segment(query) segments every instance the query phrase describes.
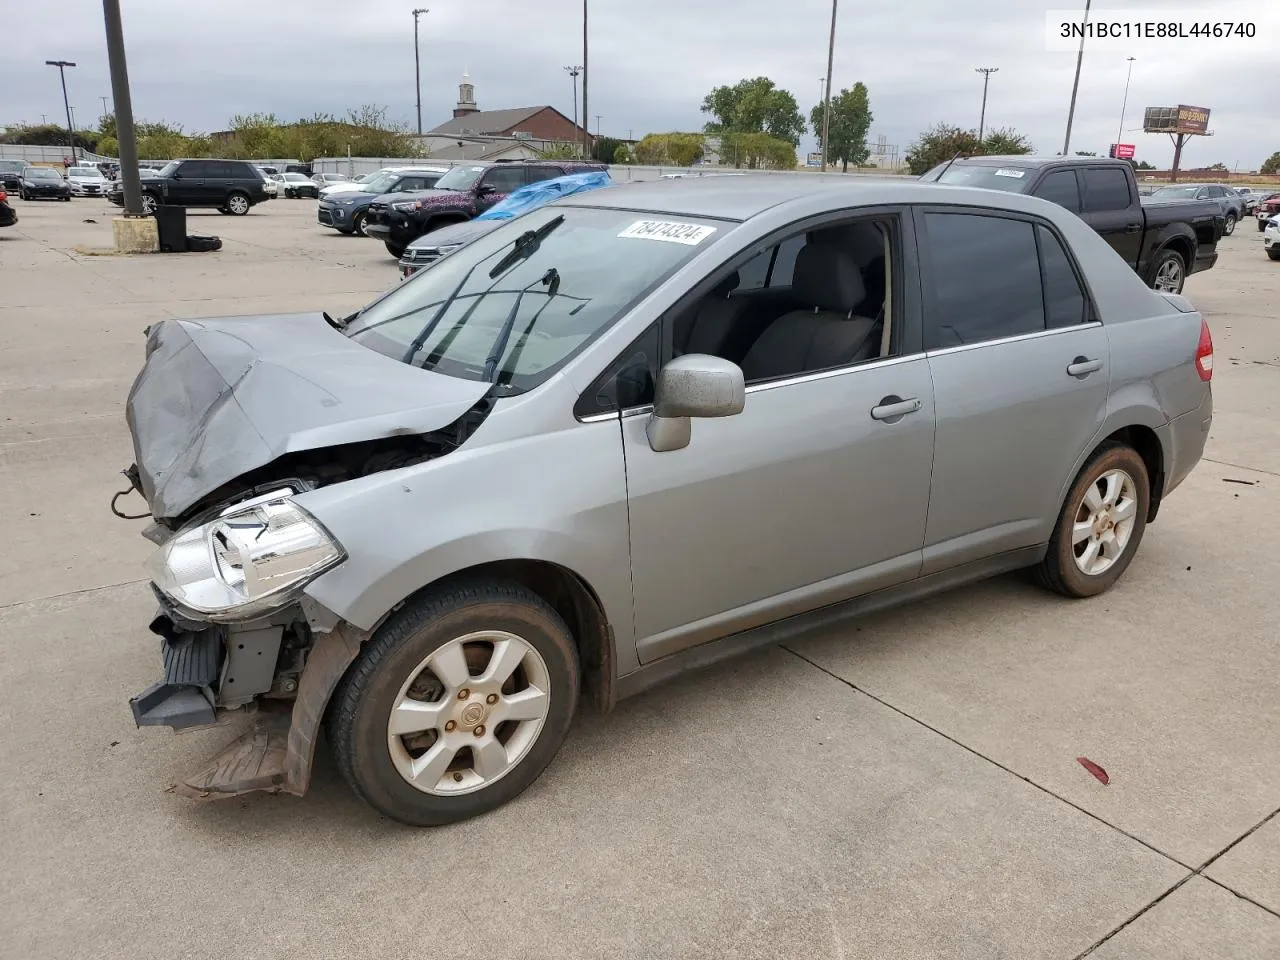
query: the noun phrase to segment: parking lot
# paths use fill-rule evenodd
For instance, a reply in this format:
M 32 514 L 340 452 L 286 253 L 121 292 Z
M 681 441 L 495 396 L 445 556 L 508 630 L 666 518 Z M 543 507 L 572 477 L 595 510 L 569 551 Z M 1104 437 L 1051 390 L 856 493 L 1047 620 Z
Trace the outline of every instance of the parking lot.
M 1268 260 L 1251 221 L 1223 241 L 1219 266 L 1188 281 L 1186 293 L 1207 315 L 1215 337 L 1215 423 L 1204 462 L 1167 502 L 1118 588 L 1092 601 L 1065 601 L 1009 576 L 712 669 L 626 702 L 608 717 L 581 716 L 556 762 L 521 798 L 487 816 L 445 829 L 413 830 L 379 819 L 342 784 L 322 748 L 311 794 L 196 804 L 162 792 L 167 781 L 205 762 L 232 733 L 136 730 L 126 699 L 157 677 L 157 642 L 144 628 L 155 606 L 140 569 L 151 545 L 107 507 L 132 456 L 123 403 L 143 359 L 144 327 L 163 318 L 354 309 L 398 280 L 382 244 L 318 227 L 314 200 L 273 200 L 241 218 L 189 211 L 187 232 L 222 236 L 221 252 L 128 257 L 87 253 L 111 245 L 112 205 L 85 198 L 71 203 L 15 203 L 21 222 L 0 233 L 0 531 L 0 714 L 7 743 L 0 757 L 0 820 L 8 891 L 0 920 L 0 954 L 17 958 L 574 957 L 1170 958 L 1272 960 L 1280 955 L 1280 651 L 1280 264 Z M 1089 774 L 1078 756 L 1105 767 L 1109 785 Z

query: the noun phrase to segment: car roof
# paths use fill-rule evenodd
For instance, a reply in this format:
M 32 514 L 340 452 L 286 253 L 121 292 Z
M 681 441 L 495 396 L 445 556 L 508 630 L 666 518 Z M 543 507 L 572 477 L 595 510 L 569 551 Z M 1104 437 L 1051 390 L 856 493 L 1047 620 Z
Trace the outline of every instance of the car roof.
M 1060 163 L 1085 164 L 1102 164 L 1111 165 L 1128 162 L 1107 157 L 1070 156 L 1052 155 L 980 155 L 955 158 L 955 165 L 976 164 L 998 164 L 1002 166 L 1037 168 Z

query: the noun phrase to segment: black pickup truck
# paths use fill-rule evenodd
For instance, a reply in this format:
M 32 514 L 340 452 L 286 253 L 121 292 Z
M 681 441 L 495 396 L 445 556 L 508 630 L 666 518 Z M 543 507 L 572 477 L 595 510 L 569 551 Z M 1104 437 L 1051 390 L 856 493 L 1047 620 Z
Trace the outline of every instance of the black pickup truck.
M 1164 201 L 1140 196 L 1132 167 L 1126 160 L 1082 157 L 984 156 L 963 158 L 936 167 L 923 175 L 921 181 L 996 189 L 1032 195 L 1058 203 L 1080 216 L 1111 245 L 1155 291 L 1181 293 L 1187 275 L 1212 268 L 1218 259 L 1217 244 L 1224 232 L 1225 218 L 1218 203 L 1211 200 Z

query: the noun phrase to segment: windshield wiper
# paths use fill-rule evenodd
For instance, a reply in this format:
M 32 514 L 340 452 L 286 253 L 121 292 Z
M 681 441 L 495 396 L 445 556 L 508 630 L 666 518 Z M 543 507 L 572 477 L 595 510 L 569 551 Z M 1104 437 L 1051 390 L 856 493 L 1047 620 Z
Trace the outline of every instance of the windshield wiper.
M 496 277 L 513 265 L 521 260 L 526 259 L 536 252 L 542 240 L 565 221 L 562 213 L 553 218 L 535 230 L 525 231 L 515 242 L 513 249 L 494 266 L 488 274 L 491 279 Z
M 540 284 L 548 287 L 548 300 L 555 297 L 559 289 L 560 277 L 556 268 L 551 267 L 542 277 L 528 285 L 520 291 L 500 330 L 493 347 L 486 358 L 482 377 L 485 382 L 496 383 L 498 364 L 505 350 L 525 293 Z

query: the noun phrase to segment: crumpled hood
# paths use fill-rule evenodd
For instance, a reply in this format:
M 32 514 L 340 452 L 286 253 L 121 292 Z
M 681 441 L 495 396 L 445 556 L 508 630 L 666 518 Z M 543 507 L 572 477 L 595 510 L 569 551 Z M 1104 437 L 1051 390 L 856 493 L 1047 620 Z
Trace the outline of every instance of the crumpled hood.
M 410 244 L 408 249 L 419 249 L 468 243 L 496 229 L 507 221 L 474 219 L 458 223 L 446 225 L 421 236 Z
M 142 490 L 156 519 L 172 519 L 221 486 L 288 453 L 400 435 L 416 435 L 448 427 L 487 393 L 487 384 L 427 372 L 379 354 L 331 327 L 320 313 L 165 321 L 150 328 L 144 366 L 131 388 L 126 409 Z

